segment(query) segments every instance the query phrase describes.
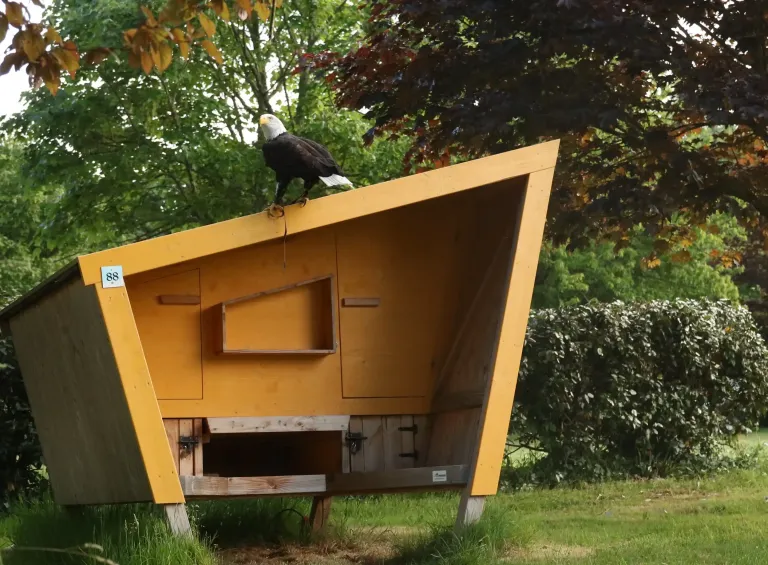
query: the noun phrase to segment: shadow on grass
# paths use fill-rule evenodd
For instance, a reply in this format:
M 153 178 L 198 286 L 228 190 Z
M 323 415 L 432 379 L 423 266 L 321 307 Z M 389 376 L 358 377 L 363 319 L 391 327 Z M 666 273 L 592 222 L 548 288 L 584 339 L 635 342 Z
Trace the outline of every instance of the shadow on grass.
M 310 538 L 308 517 L 310 509 L 310 500 L 299 498 L 258 498 L 243 500 L 223 500 L 188 504 L 191 519 L 197 526 L 201 534 L 217 546 L 226 548 L 250 545 L 273 544 L 290 542 L 308 542 Z
M 407 531 L 388 530 L 374 526 L 355 527 L 344 515 L 332 515 L 330 528 L 321 535 L 311 535 L 307 517 L 310 507 L 310 499 L 284 498 L 264 498 L 248 500 L 227 500 L 188 504 L 190 516 L 196 535 L 192 540 L 171 535 L 161 508 L 150 504 L 98 506 L 68 511 L 47 500 L 17 505 L 10 516 L 0 519 L 0 548 L 12 544 L 11 550 L 0 553 L 0 563 L 8 565 L 90 564 L 100 562 L 80 556 L 23 550 L 30 547 L 62 549 L 82 548 L 87 544 L 95 544 L 104 550 L 89 549 L 85 551 L 120 565 L 213 565 L 226 555 L 242 556 L 238 563 L 275 563 L 300 556 L 308 562 L 373 564 L 446 565 L 473 565 L 500 563 L 512 548 L 525 546 L 533 536 L 516 526 L 502 508 L 490 506 L 481 521 L 457 535 L 444 523 L 426 528 L 411 528 Z
M 1 529 L 4 537 L 12 546 L 2 553 L 3 565 L 20 565 L 81 564 L 98 563 L 98 560 L 47 551 L 32 551 L 26 548 L 73 549 L 110 560 L 120 565 L 144 565 L 148 564 L 167 565 L 213 565 L 217 562 L 206 540 L 180 538 L 172 535 L 166 524 L 162 510 L 152 505 L 138 504 L 91 507 L 68 511 L 48 500 L 16 505 L 10 516 L 3 519 Z M 103 549 L 87 548 L 87 544 L 94 544 Z

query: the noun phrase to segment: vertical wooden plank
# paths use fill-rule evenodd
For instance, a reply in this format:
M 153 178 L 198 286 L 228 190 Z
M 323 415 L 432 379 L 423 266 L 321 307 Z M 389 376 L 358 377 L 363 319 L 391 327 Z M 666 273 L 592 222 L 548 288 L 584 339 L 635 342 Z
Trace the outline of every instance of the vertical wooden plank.
M 170 447 L 173 456 L 175 469 L 178 473 L 179 470 L 179 447 L 178 443 L 179 439 L 179 423 L 178 419 L 165 419 L 164 424 Z
M 342 459 L 341 463 L 342 473 L 348 473 L 352 470 L 350 468 L 351 464 L 349 447 L 346 443 L 346 435 L 347 431 L 340 431 L 340 440 L 342 444 Z
M 412 431 L 400 431 L 401 447 L 401 453 L 413 453 L 416 451 L 415 442 L 415 433 Z M 399 457 L 400 460 L 398 468 L 410 468 L 418 466 L 418 459 L 414 457 Z M 407 428 L 414 426 L 414 417 L 411 415 L 402 415 L 400 418 L 400 427 Z
M 313 499 L 309 518 L 311 530 L 314 533 L 322 531 L 327 525 L 329 521 L 332 499 L 330 496 L 315 496 Z
M 485 500 L 485 496 L 470 496 L 468 488 L 463 491 L 457 515 L 455 526 L 455 530 L 459 531 L 466 526 L 473 524 L 479 521 L 482 516 L 484 508 Z
M 379 471 L 384 470 L 384 437 L 382 421 L 384 417 L 378 416 L 367 416 L 362 419 L 364 436 L 366 437 L 364 455 L 365 466 L 364 470 L 367 472 Z
M 358 452 L 353 454 L 348 450 L 350 461 L 350 472 L 361 472 L 365 471 L 365 460 L 364 456 L 365 448 L 365 441 L 363 441 Z M 350 433 L 356 433 L 363 434 L 363 422 L 361 417 L 357 416 L 352 416 L 350 419 L 349 429 Z
M 512 410 L 519 368 L 532 297 L 540 249 L 542 243 L 550 192 L 555 168 L 549 168 L 529 175 L 523 203 L 519 216 L 517 232 L 508 274 L 505 300 L 499 334 L 494 350 L 491 378 L 486 388 L 482 410 L 481 425 L 468 487 L 468 495 L 477 496 L 492 495 L 497 492 L 510 415 Z
M 179 476 L 190 476 L 194 474 L 194 458 L 193 449 L 184 449 L 182 445 L 179 450 Z M 179 434 L 180 438 L 186 436 L 188 437 L 193 435 L 194 428 L 192 419 L 179 419 Z
M 401 426 L 401 415 L 395 415 L 393 416 L 382 416 L 382 430 L 383 458 L 384 470 L 393 470 L 401 468 L 405 458 L 399 457 L 402 452 L 402 436 L 404 434 L 397 429 Z
M 197 476 L 203 476 L 203 421 L 200 417 L 193 420 L 193 435 L 198 441 L 194 448 L 193 459 L 193 474 Z
M 173 534 L 177 536 L 191 536 L 192 532 L 188 516 L 185 505 L 182 503 L 177 504 L 165 504 L 164 507 L 168 523 Z
M 416 415 L 412 417 L 413 424 L 417 426 L 417 430 L 413 437 L 414 447 L 418 454 L 418 457 L 415 461 L 414 466 L 418 467 L 427 466 L 427 459 L 429 446 L 430 428 L 430 420 L 428 415 Z
M 155 503 L 184 503 L 184 498 L 178 476 L 173 467 L 174 462 L 162 424 L 162 416 L 151 379 L 126 288 L 122 287 L 105 289 L 98 282 L 94 286 L 112 347 L 143 459 Z M 100 267 L 96 265 L 95 270 L 99 271 Z

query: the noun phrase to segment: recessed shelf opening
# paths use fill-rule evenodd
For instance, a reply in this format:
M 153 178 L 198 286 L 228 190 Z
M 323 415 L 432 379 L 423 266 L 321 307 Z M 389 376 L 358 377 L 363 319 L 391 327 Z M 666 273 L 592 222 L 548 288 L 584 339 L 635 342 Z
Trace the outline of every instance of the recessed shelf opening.
M 327 474 L 342 472 L 342 445 L 340 431 L 313 431 L 311 432 L 296 432 L 212 434 L 209 442 L 203 445 L 203 455 L 205 463 L 205 475 L 225 477 L 252 477 Z
M 333 275 L 321 277 L 221 302 L 221 333 L 220 354 L 313 354 L 317 355 L 330 354 L 336 352 L 336 333 L 335 328 L 336 308 Z

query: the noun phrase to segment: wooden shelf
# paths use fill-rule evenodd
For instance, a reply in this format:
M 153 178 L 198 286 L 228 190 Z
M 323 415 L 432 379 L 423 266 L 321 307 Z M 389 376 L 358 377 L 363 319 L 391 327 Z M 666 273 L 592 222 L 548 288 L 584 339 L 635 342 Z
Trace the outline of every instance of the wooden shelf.
M 318 356 L 334 354 L 337 350 L 336 329 L 336 305 L 334 275 L 326 275 L 296 283 L 224 301 L 219 305 L 221 314 L 220 339 L 217 353 L 229 355 L 283 355 Z

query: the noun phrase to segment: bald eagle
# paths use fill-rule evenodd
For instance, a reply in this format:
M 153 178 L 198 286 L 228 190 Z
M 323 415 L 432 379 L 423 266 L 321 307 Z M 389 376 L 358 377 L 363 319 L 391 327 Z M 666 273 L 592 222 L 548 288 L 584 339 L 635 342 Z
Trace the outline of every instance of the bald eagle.
M 353 185 L 343 174 L 342 170 L 328 150 L 322 145 L 312 140 L 290 134 L 278 118 L 270 114 L 263 114 L 258 121 L 266 142 L 261 147 L 267 166 L 274 170 L 277 178 L 274 201 L 272 207 L 280 207 L 286 189 L 292 179 L 299 178 L 303 180 L 304 188 L 302 195 L 293 202 L 306 203 L 309 191 L 319 181 L 328 186 Z

